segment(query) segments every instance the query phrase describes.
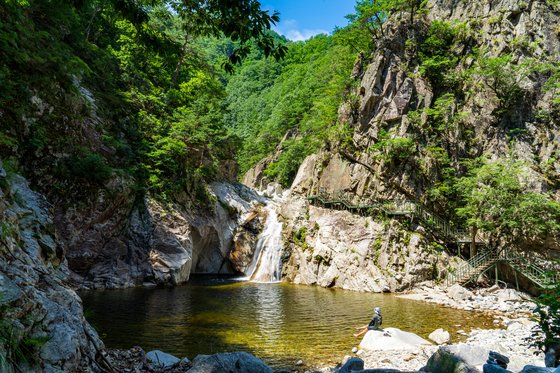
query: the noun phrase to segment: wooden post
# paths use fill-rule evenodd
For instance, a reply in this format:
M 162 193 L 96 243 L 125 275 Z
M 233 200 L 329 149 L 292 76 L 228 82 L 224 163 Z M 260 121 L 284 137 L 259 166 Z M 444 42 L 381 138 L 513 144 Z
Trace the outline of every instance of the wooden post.
M 495 284 L 498 285 L 498 263 L 497 263 L 494 265 L 495 269 Z

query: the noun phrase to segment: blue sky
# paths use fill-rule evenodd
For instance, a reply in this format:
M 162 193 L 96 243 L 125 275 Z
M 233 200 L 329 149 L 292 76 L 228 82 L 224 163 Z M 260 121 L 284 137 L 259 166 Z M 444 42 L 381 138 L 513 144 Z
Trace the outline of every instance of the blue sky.
M 336 26 L 344 26 L 348 23 L 344 17 L 348 14 L 353 13 L 355 0 L 261 0 L 262 8 L 268 10 L 276 10 L 280 12 L 280 23 L 272 29 L 279 33 L 294 41 L 305 40 L 314 35 L 322 33 L 331 33 Z

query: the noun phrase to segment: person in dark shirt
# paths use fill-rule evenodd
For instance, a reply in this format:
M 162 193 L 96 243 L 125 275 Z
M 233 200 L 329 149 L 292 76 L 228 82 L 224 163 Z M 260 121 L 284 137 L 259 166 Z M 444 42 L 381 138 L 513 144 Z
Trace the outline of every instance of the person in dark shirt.
M 380 326 L 382 323 L 382 318 L 379 307 L 375 307 L 374 312 L 372 319 L 368 325 L 368 330 L 381 330 Z
M 358 337 L 364 334 L 369 330 L 382 330 L 380 327 L 382 323 L 382 316 L 379 307 L 375 307 L 374 310 L 374 314 L 369 324 L 365 326 L 356 328 L 356 329 L 360 331 L 354 334 L 352 334 L 356 337 Z

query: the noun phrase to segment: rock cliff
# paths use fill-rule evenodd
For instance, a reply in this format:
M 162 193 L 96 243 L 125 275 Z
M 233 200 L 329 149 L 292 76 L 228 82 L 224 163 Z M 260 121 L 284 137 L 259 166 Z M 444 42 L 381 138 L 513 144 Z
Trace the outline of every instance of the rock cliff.
M 306 229 L 305 237 L 291 241 L 285 268 L 287 278 L 293 281 L 376 291 L 403 289 L 420 280 L 435 277 L 446 271 L 449 264 L 446 254 L 434 255 L 429 247 L 442 247 L 445 243 L 432 236 L 424 234 L 421 227 L 408 227 L 400 220 L 369 220 L 344 212 L 324 210 L 306 205 L 300 198 L 321 191 L 328 194 L 345 193 L 354 201 L 375 199 L 397 201 L 414 200 L 448 220 L 454 220 L 454 205 L 447 197 L 449 174 L 459 175 L 465 172 L 464 161 L 481 157 L 492 159 L 508 157 L 525 162 L 524 181 L 532 190 L 550 194 L 556 201 L 560 201 L 560 130 L 555 99 L 559 93 L 546 85 L 551 73 L 544 66 L 558 60 L 560 42 L 557 26 L 560 14 L 556 5 L 546 1 L 521 2 L 505 0 L 475 2 L 434 0 L 427 3 L 425 12 L 416 15 L 412 22 L 407 14 L 395 14 L 384 26 L 384 36 L 378 39 L 351 100 L 341 106 L 339 120 L 351 129 L 350 137 L 326 145 L 323 150 L 306 158 L 291 186 L 292 200 L 286 205 L 286 237 L 290 238 Z M 516 243 L 517 247 L 551 258 L 560 256 L 560 243 L 556 236 L 545 239 Z M 276 156 L 272 155 L 247 174 L 244 183 L 259 188 L 264 182 L 262 170 Z M 497 68 L 489 72 L 488 64 L 498 64 Z
M 241 184 L 215 183 L 210 186 L 213 202 L 209 208 L 191 208 L 187 202 L 163 203 L 147 196 L 138 200 L 126 188 L 116 191 L 112 197 L 105 199 L 103 195 L 110 192 L 103 190 L 96 200 L 80 208 L 70 208 L 59 210 L 58 221 L 62 231 L 61 235 L 69 249 L 67 255 L 70 267 L 74 271 L 73 281 L 83 288 L 108 288 L 138 286 L 144 283 L 161 284 L 179 284 L 187 281 L 191 273 L 237 273 L 228 257 L 239 227 L 256 206 L 266 200 Z M 257 227 L 249 234 L 255 237 L 259 233 Z
M 98 351 L 104 347 L 97 334 L 85 320 L 80 299 L 68 285 L 69 271 L 63 248 L 57 236 L 52 216 L 52 206 L 39 194 L 32 191 L 25 179 L 17 175 L 6 175 L 0 164 L 0 233 L 0 372 L 44 371 L 48 372 L 99 371 Z

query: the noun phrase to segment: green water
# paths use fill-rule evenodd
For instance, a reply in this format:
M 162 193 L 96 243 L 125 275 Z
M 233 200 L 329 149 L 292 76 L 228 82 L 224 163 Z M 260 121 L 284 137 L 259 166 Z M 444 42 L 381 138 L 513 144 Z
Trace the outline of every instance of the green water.
M 468 331 L 476 327 L 492 328 L 492 319 L 487 315 L 450 309 L 427 303 L 397 298 L 393 295 L 364 293 L 278 283 L 271 284 L 242 282 L 221 279 L 207 280 L 196 279 L 182 287 L 158 289 L 133 289 L 87 292 L 81 294 L 89 319 L 100 333 L 109 348 L 129 348 L 137 344 L 146 350 L 159 349 L 181 357 L 192 358 L 196 355 L 230 351 L 246 351 L 255 354 L 273 367 L 289 367 L 300 359 L 309 364 L 339 362 L 360 340 L 352 336 L 355 327 L 369 323 L 374 306 L 382 307 L 383 327 L 394 327 L 413 332 L 425 337 L 436 328 L 443 327 L 454 334 L 459 328 Z

